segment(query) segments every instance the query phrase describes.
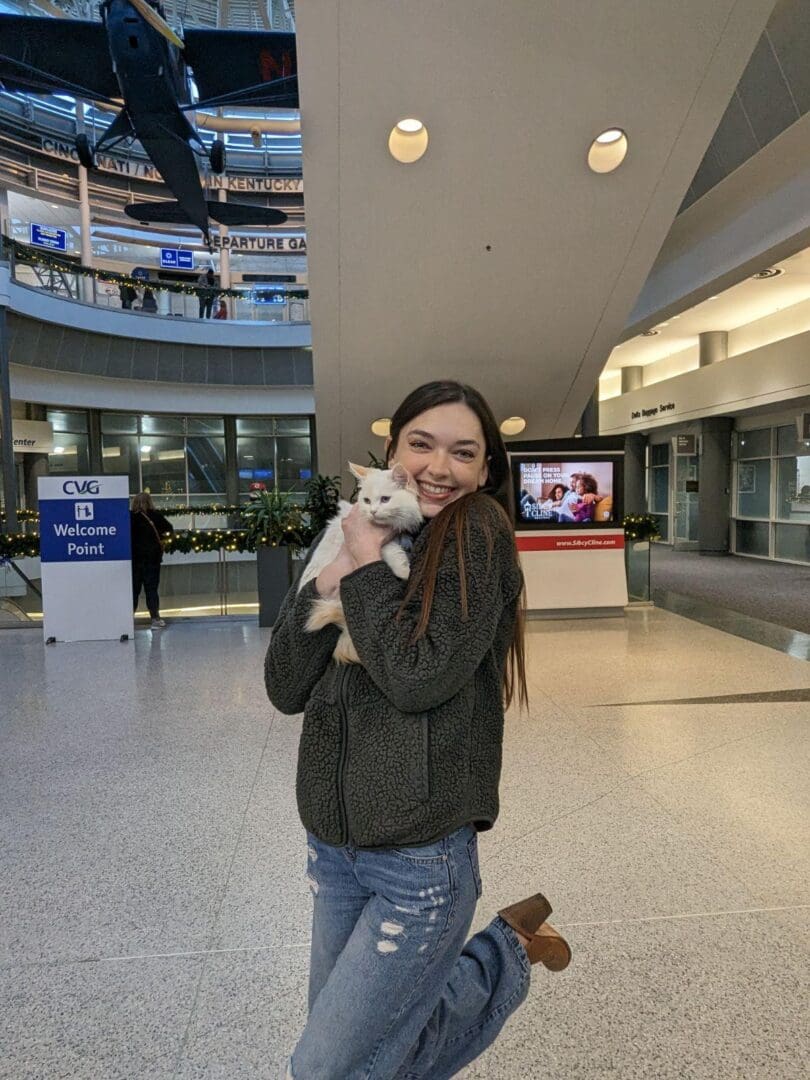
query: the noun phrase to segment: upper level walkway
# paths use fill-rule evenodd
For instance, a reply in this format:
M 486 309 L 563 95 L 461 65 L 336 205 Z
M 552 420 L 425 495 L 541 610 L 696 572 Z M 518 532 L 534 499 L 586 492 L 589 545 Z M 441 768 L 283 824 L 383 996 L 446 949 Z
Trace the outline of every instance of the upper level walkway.
M 230 385 L 284 386 L 312 386 L 311 328 L 308 322 L 223 320 L 173 317 L 83 302 L 14 280 L 8 263 L 0 263 L 0 300 L 9 310 L 10 358 L 11 364 L 113 378 Z

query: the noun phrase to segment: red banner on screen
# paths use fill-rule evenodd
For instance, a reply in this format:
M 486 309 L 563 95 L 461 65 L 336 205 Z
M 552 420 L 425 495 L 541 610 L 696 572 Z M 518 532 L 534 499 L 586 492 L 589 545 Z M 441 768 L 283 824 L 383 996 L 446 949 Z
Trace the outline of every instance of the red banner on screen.
M 548 533 L 540 536 L 516 536 L 516 542 L 519 551 L 574 551 L 620 549 L 624 548 L 624 535 L 620 533 L 610 533 L 602 535 L 577 535 Z

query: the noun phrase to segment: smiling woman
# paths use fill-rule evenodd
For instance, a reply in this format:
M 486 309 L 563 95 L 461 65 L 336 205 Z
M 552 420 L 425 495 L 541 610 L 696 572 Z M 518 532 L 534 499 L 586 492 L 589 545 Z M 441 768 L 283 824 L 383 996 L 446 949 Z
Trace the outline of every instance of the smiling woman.
M 552 907 L 540 893 L 502 910 L 481 932 L 466 940 L 481 888 L 476 832 L 491 828 L 496 819 L 505 705 L 527 701 L 523 641 L 523 583 L 508 506 L 510 485 L 507 453 L 490 408 L 474 388 L 445 380 L 413 390 L 393 415 L 386 450 L 389 465 L 405 466 L 407 483 L 415 479 L 424 523 L 412 536 L 410 566 L 398 575 L 381 556 L 391 534 L 354 509 L 342 518 L 343 547 L 331 563 L 287 596 L 274 626 L 265 664 L 267 695 L 281 712 L 304 712 L 296 785 L 299 812 L 309 837 L 309 882 L 314 904 L 308 1022 L 292 1057 L 288 1075 L 336 1080 L 349 1076 L 454 1075 L 488 1046 L 528 992 L 529 964 L 539 961 L 554 972 L 567 966 L 571 949 L 546 921 Z M 339 631 L 332 625 L 312 627 L 309 612 L 317 598 L 338 597 L 356 655 L 353 662 L 332 662 Z

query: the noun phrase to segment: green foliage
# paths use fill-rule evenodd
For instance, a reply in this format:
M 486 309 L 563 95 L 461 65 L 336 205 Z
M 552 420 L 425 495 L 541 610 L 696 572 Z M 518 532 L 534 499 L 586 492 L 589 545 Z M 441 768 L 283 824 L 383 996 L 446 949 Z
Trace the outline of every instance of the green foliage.
M 307 540 L 306 534 L 307 530 L 303 507 L 294 501 L 290 493 L 277 490 L 257 491 L 252 497 L 250 502 L 243 507 L 241 515 L 245 527 L 246 543 L 249 550 L 265 545 L 273 547 L 288 546 L 295 548 L 302 548 L 306 546 Z
M 626 515 L 623 520 L 625 538 L 634 541 L 653 541 L 661 539 L 657 518 L 649 514 L 637 514 L 635 515 Z
M 334 517 L 337 512 L 340 498 L 340 477 L 319 474 L 306 482 L 305 488 L 307 495 L 304 507 L 306 538 L 307 547 L 323 531 L 330 519 Z

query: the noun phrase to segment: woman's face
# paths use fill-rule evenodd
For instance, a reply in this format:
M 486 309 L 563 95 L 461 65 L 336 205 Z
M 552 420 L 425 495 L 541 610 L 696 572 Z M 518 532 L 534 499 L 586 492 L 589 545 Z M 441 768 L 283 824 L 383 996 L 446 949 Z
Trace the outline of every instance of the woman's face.
M 558 486 L 553 489 L 552 497 L 554 501 L 559 501 L 563 498 L 564 490 L 561 486 Z
M 420 509 L 427 519 L 436 516 L 445 505 L 477 490 L 486 483 L 488 477 L 486 444 L 481 424 L 476 414 L 466 404 L 458 402 L 440 405 L 421 413 L 403 427 L 396 445 L 390 449 L 389 463 L 400 462 L 408 471 L 418 484 Z
M 585 485 L 582 480 L 577 480 L 575 489 L 578 494 L 581 495 L 585 493 Z

